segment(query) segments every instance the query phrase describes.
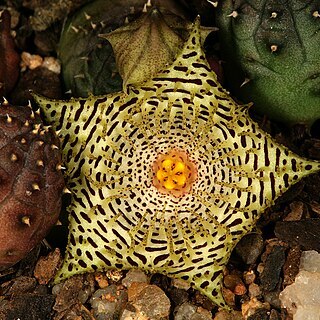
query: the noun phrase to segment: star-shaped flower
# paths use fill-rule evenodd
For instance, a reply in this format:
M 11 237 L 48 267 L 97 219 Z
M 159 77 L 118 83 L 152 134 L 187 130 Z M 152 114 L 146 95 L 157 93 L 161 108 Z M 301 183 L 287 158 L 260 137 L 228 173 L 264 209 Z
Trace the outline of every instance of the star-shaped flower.
M 171 65 L 140 87 L 128 86 L 125 92 L 85 99 L 75 99 L 68 101 L 54 101 L 40 97 L 36 98 L 47 118 L 60 133 L 63 138 L 63 150 L 67 181 L 73 194 L 70 208 L 70 228 L 69 241 L 63 265 L 56 277 L 56 283 L 74 274 L 113 268 L 140 268 L 149 272 L 156 272 L 183 279 L 222 307 L 226 307 L 221 291 L 223 272 L 232 250 L 241 237 L 251 230 L 262 212 L 274 203 L 275 199 L 304 176 L 320 169 L 320 163 L 301 158 L 277 143 L 248 117 L 248 106 L 238 105 L 218 83 L 216 74 L 209 67 L 200 45 L 199 21 L 197 20 L 182 51 Z

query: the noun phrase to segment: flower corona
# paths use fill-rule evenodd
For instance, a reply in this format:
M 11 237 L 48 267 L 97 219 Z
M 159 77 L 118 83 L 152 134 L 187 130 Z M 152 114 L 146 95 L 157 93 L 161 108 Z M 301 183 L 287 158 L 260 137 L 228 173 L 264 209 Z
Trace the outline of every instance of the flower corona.
M 189 192 L 197 176 L 197 172 L 195 164 L 189 159 L 188 154 L 183 151 L 180 151 L 172 149 L 169 153 L 164 155 L 160 154 L 154 164 L 153 167 L 154 176 L 153 181 L 154 186 L 163 194 L 170 194 L 176 197 L 180 197 L 184 195 Z

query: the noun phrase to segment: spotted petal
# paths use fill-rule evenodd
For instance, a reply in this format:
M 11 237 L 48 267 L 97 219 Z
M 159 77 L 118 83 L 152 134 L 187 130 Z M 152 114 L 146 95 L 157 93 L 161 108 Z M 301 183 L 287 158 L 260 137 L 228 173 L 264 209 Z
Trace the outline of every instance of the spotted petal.
M 63 145 L 64 159 L 69 186 L 73 193 L 70 208 L 70 233 L 66 256 L 62 267 L 55 278 L 56 283 L 74 274 L 113 268 L 140 268 L 146 271 L 162 273 L 174 278 L 184 279 L 220 306 L 226 307 L 221 291 L 223 271 L 232 250 L 241 237 L 251 230 L 262 212 L 293 184 L 304 176 L 320 169 L 319 163 L 301 158 L 277 143 L 248 117 L 248 106 L 238 105 L 218 83 L 216 74 L 211 71 L 201 48 L 198 22 L 197 20 L 183 49 L 171 66 L 140 87 L 128 86 L 125 92 L 104 96 L 66 101 L 53 101 L 36 97 L 47 118 L 60 133 L 64 140 Z M 158 170 L 168 171 L 161 159 L 176 154 L 183 154 L 179 159 L 190 167 L 186 182 L 190 186 L 174 194 L 162 184 L 163 173 L 159 174 L 159 184 L 154 182 Z

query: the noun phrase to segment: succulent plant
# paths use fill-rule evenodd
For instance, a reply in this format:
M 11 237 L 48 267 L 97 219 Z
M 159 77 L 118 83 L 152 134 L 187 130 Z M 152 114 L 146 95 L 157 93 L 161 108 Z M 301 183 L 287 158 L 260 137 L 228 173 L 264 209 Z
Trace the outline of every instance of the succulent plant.
M 10 24 L 10 20 L 11 20 L 9 11 L 3 10 L 0 14 L 0 96 L 6 95 L 12 90 L 18 79 L 19 75 L 20 67 L 19 68 L 20 57 L 17 51 L 16 53 L 14 40 L 11 34 Z
M 161 13 L 161 10 L 155 7 L 148 9 L 147 6 L 138 19 L 117 29 L 114 31 L 102 36 L 111 43 L 115 55 L 117 67 L 122 78 L 124 88 L 129 84 L 139 85 L 148 80 L 168 65 L 172 63 L 176 56 L 180 52 L 192 26 L 191 22 L 163 8 Z M 207 34 L 211 32 L 214 28 L 201 28 L 202 39 L 206 38 Z
M 135 13 L 142 11 L 144 0 L 138 0 L 120 1 L 116 2 L 109 0 L 98 0 L 84 6 L 79 10 L 68 20 L 63 29 L 59 44 L 58 54 L 62 64 L 62 73 L 66 89 L 71 91 L 72 96 L 78 96 L 85 97 L 91 93 L 97 95 L 121 90 L 122 80 L 118 73 L 111 45 L 108 41 L 98 36 L 100 33 L 107 33 L 116 28 L 124 24 L 126 17 L 132 15 L 132 7 Z
M 54 23 L 67 17 L 68 14 L 73 11 L 77 8 L 91 1 L 92 0 L 63 0 L 65 1 L 57 0 L 39 0 L 37 1 L 25 1 L 23 5 L 34 11 L 33 16 L 31 16 L 29 21 L 32 28 L 37 31 L 41 31 L 45 30 Z
M 139 84 L 151 78 L 160 70 L 173 61 L 175 57 L 182 48 L 184 41 L 183 37 L 174 28 L 186 30 L 193 24 L 173 14 L 167 15 L 163 15 L 157 8 L 154 8 L 142 14 L 141 17 L 132 23 L 123 26 L 110 33 L 102 36 L 111 43 L 115 54 L 116 62 L 119 72 L 123 80 L 123 86 L 130 84 Z
M 271 0 L 263 1 L 225 0 L 219 2 L 217 14 L 217 24 L 219 28 L 222 54 L 222 58 L 225 62 L 225 76 L 232 93 L 245 102 L 253 101 L 255 104 L 254 109 L 262 114 L 266 114 L 271 118 L 288 124 L 303 123 L 310 125 L 320 117 L 320 52 L 319 48 L 320 38 L 320 9 L 318 0 L 299 0 L 279 1 Z
M 77 11 L 67 22 L 64 27 L 59 44 L 59 57 L 62 62 L 62 72 L 66 90 L 70 90 L 73 97 L 79 96 L 84 97 L 91 93 L 96 95 L 119 91 L 122 87 L 122 76 L 125 84 L 139 82 L 148 79 L 155 70 L 150 67 L 153 60 L 158 62 L 153 66 L 159 69 L 167 63 L 171 63 L 174 57 L 181 47 L 188 34 L 187 30 L 191 23 L 184 19 L 184 9 L 178 6 L 174 0 L 162 1 L 159 10 L 153 10 L 151 1 L 141 0 L 122 0 L 117 2 L 110 0 L 96 0 Z M 134 24 L 128 26 L 128 22 L 137 19 Z M 126 61 L 133 60 L 128 63 L 122 64 L 124 55 Z M 139 73 L 135 68 L 139 60 Z M 159 18 L 160 15 L 165 15 L 165 20 Z M 149 31 L 156 28 L 157 34 Z M 113 50 L 108 40 L 113 43 Z M 112 49 L 116 54 L 117 63 Z M 162 55 L 162 62 L 158 60 Z M 153 34 L 152 38 L 146 36 Z M 139 42 L 142 37 L 144 42 Z
M 221 291 L 224 268 L 236 243 L 252 229 L 263 212 L 292 185 L 305 176 L 320 170 L 320 163 L 302 158 L 278 143 L 260 129 L 248 114 L 249 105 L 238 105 L 217 81 L 217 75 L 211 70 L 202 50 L 199 19 L 197 19 L 182 50 L 171 64 L 141 85 L 129 85 L 122 91 L 108 95 L 63 101 L 52 100 L 39 96 L 35 97 L 47 119 L 60 134 L 63 141 L 63 160 L 67 167 L 68 185 L 72 192 L 72 199 L 68 210 L 70 214 L 69 240 L 63 265 L 55 277 L 56 283 L 75 274 L 113 268 L 127 269 L 140 268 L 149 272 L 157 272 L 186 281 L 221 307 L 228 308 Z
M 0 105 L 0 217 L 1 221 L 0 228 L 0 269 L 7 268 L 20 260 L 36 245 L 42 240 L 49 230 L 56 222 L 60 212 L 62 191 L 64 187 L 64 181 L 61 169 L 61 156 L 59 148 L 59 140 L 51 128 L 43 126 L 39 114 L 28 107 L 20 107 L 11 105 L 5 100 Z

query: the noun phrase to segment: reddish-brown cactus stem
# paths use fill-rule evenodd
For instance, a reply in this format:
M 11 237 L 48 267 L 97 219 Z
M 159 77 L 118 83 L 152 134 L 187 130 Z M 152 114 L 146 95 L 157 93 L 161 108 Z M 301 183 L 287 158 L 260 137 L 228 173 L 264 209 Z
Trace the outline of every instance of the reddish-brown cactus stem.
M 11 21 L 10 13 L 6 10 L 0 12 L 0 96 L 5 95 L 9 93 L 13 88 L 18 80 L 19 72 L 20 55 L 16 52 L 14 40 L 11 35 L 10 21 Z
M 64 185 L 59 145 L 59 139 L 51 128 L 43 126 L 38 112 L 33 112 L 31 107 L 16 107 L 11 105 L 5 100 L 0 106 L 0 217 L 1 221 L 0 228 L 0 270 L 10 266 L 25 256 L 35 245 L 41 241 L 58 219 L 61 205 L 61 197 Z

